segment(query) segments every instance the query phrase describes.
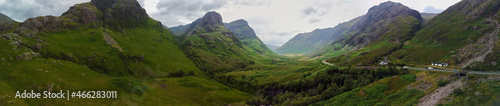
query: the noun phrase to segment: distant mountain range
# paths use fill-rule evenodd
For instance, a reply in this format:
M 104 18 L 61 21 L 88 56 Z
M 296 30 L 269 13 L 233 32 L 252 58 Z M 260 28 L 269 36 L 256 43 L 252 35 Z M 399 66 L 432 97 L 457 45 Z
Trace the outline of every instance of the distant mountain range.
M 269 44 L 265 44 L 268 48 L 275 52 L 277 51 L 275 50 L 281 46 L 279 46 Z
M 446 62 L 464 68 L 472 63 L 478 63 L 470 67 L 479 66 L 492 70 L 498 58 L 494 57 L 497 50 L 495 45 L 497 40 L 496 33 L 496 20 L 498 16 L 498 1 L 488 0 L 484 2 L 466 0 L 458 3 L 452 6 L 440 14 L 420 13 L 405 6 L 399 3 L 389 2 L 381 3 L 380 5 L 370 8 L 367 14 L 354 19 L 348 22 L 340 24 L 333 28 L 317 29 L 312 32 L 299 34 L 277 49 L 277 53 L 284 54 L 305 54 L 311 57 L 331 57 L 329 61 L 335 63 L 347 65 L 373 65 L 387 58 L 393 62 L 397 63 L 428 64 L 432 62 Z M 481 49 L 471 49 L 476 47 L 481 47 Z
M 443 83 L 462 83 L 451 78 L 460 74 L 437 75 L 435 72 L 399 70 L 393 66 L 375 70 L 357 69 L 361 67 L 373 67 L 386 62 L 398 65 L 429 65 L 434 62 L 448 63 L 453 68 L 468 70 L 500 70 L 500 40 L 500 0 L 463 0 L 439 14 L 421 13 L 402 4 L 389 1 L 370 8 L 366 14 L 329 28 L 317 29 L 311 32 L 298 34 L 280 47 L 266 44 L 258 37 L 247 21 L 242 19 L 227 23 L 222 23 L 222 16 L 216 12 L 210 12 L 189 24 L 168 28 L 150 17 L 136 0 L 90 0 L 92 1 L 74 5 L 60 16 L 41 16 L 28 19 L 23 22 L 17 22 L 0 13 L 0 81 L 0 105 L 52 105 L 56 103 L 63 105 L 88 105 L 103 104 L 126 105 L 272 105 L 304 105 L 316 103 L 327 105 L 342 105 L 346 99 L 358 102 L 355 98 L 383 101 L 385 103 L 397 104 L 404 99 L 413 98 L 408 104 L 416 104 L 422 96 L 427 95 Z M 15 98 L 13 94 L 20 90 L 31 90 L 35 92 L 65 90 L 86 91 L 91 90 L 118 91 L 118 99 L 31 99 Z M 305 54 L 291 58 L 275 54 Z M 383 104 L 364 100 L 361 104 Z M 486 82 L 489 88 L 497 82 Z M 493 93 L 489 95 L 474 95 L 488 97 L 497 95 Z M 433 81 L 447 77 L 448 81 Z M 467 93 L 455 96 L 472 96 Z M 420 91 L 420 86 L 430 86 Z M 393 102 L 394 97 L 400 97 L 397 102 Z M 459 89 L 463 92 L 473 91 Z M 468 83 L 476 82 L 471 79 Z

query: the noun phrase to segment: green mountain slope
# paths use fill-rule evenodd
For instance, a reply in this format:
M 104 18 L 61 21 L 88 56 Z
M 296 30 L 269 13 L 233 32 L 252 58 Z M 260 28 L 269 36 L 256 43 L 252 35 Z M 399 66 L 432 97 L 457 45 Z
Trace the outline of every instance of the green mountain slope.
M 419 12 L 411 9 L 401 4 L 388 1 L 380 4 L 371 8 L 366 15 L 361 18 L 351 27 L 349 29 L 345 36 L 344 36 L 327 47 L 323 54 L 329 57 L 335 57 L 328 60 L 329 62 L 338 64 L 351 65 L 372 65 L 377 63 L 393 51 L 400 49 L 405 41 L 410 39 L 413 37 L 414 33 L 421 29 L 422 19 Z
M 422 30 L 418 32 L 414 38 L 404 44 L 403 49 L 396 52 L 391 55 L 392 58 L 400 60 L 403 62 L 417 64 L 429 64 L 432 62 L 446 62 L 451 65 L 463 68 L 477 62 L 477 70 L 498 70 L 495 62 L 499 62 L 497 53 L 498 54 L 500 50 L 498 44 L 498 30 L 500 27 L 497 23 L 500 19 L 498 12 L 500 7 L 500 1 L 491 0 L 481 1 L 464 0 L 452 6 L 429 21 Z
M 0 35 L 0 46 L 2 51 L 0 65 L 0 81 L 2 88 L 8 88 L 0 90 L 0 105 L 5 104 L 20 105 L 24 104 L 33 105 L 37 104 L 48 105 L 55 103 L 65 105 L 77 104 L 90 105 L 108 104 L 129 105 L 139 104 L 150 105 L 158 104 L 175 105 L 221 105 L 235 103 L 239 103 L 250 96 L 246 93 L 233 89 L 211 80 L 185 55 L 175 37 L 169 30 L 162 27 L 161 23 L 150 18 L 136 0 L 93 0 L 89 2 L 75 5 L 59 17 L 48 16 L 32 18 L 17 24 L 11 29 L 1 31 L 5 32 Z M 61 99 L 17 99 L 13 96 L 17 90 L 33 90 L 40 91 L 55 90 L 81 90 L 101 90 L 118 91 L 118 99 L 75 99 L 71 100 Z
M 249 56 L 244 46 L 232 32 L 223 25 L 222 21 L 222 17 L 218 13 L 214 12 L 208 12 L 206 15 L 192 23 L 188 31 L 184 34 L 179 37 L 183 37 L 182 45 L 188 57 L 196 63 L 198 67 L 207 71 L 210 73 L 219 72 L 223 72 L 240 68 L 243 68 L 247 66 L 255 63 Z
M 188 25 L 182 25 L 174 27 L 169 28 L 167 28 L 171 30 L 174 35 L 179 36 L 187 32 L 186 30 L 190 27 L 188 26 L 191 26 L 191 24 L 186 24 Z
M 424 23 L 426 23 L 439 14 L 440 13 L 421 13 L 421 15 L 424 21 Z
M 273 51 L 268 48 L 257 36 L 254 31 L 248 24 L 248 22 L 242 19 L 225 24 L 224 24 L 230 31 L 234 33 L 237 38 L 245 45 L 249 47 L 255 51 L 260 54 L 269 55 L 276 55 Z
M 347 30 L 362 17 L 358 17 L 348 22 L 342 23 L 332 28 L 318 29 L 308 33 L 302 33 L 297 35 L 288 41 L 288 42 L 276 49 L 277 53 L 284 54 L 310 54 L 316 51 L 323 49 L 328 45 L 340 38 L 344 36 L 346 31 Z
M 0 14 L 0 25 L 6 23 L 8 23 L 17 22 L 15 21 L 9 17 L 1 13 Z

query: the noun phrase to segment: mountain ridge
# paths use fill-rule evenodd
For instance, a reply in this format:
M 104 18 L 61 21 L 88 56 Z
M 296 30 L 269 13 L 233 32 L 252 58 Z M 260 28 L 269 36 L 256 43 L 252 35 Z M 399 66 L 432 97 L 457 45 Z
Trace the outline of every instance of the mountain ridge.
M 249 47 L 260 54 L 271 55 L 276 55 L 273 51 L 266 46 L 256 34 L 254 30 L 250 27 L 247 21 L 242 19 L 239 19 L 232 22 L 223 24 L 230 30 L 230 31 L 234 33 L 237 38 L 245 45 Z

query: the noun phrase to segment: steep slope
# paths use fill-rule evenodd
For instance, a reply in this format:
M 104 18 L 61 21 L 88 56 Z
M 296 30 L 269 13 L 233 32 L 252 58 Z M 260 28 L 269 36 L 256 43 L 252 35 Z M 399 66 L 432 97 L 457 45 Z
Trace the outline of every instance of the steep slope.
M 188 57 L 196 63 L 198 67 L 210 73 L 219 72 L 224 72 L 232 70 L 239 68 L 243 68 L 251 64 L 256 63 L 251 59 L 246 51 L 244 46 L 232 32 L 223 25 L 222 19 L 221 15 L 215 12 L 208 12 L 201 18 L 197 20 L 190 25 L 189 30 L 185 34 L 181 35 L 182 45 Z
M 248 22 L 242 19 L 241 19 L 228 23 L 224 24 L 230 31 L 234 33 L 237 38 L 245 45 L 249 47 L 255 51 L 259 54 L 272 55 L 277 55 L 272 51 L 259 39 L 254 31 L 248 24 Z
M 188 29 L 191 24 L 186 24 L 188 25 L 180 25 L 175 27 L 167 28 L 170 29 L 175 36 L 179 36 L 187 32 L 186 30 Z
M 0 14 L 0 25 L 5 23 L 9 23 L 16 22 L 14 20 L 7 16 L 1 13 Z
M 389 1 L 380 4 L 369 9 L 368 13 L 361 18 L 349 29 L 345 36 L 334 42 L 329 47 L 329 49 L 325 50 L 324 55 L 331 56 L 338 56 L 328 60 L 328 62 L 349 65 L 372 65 L 383 59 L 384 57 L 388 55 L 393 51 L 400 49 L 405 41 L 413 37 L 414 33 L 421 29 L 422 18 L 419 12 L 411 9 L 399 3 Z
M 1 52 L 0 71 L 0 81 L 2 88 L 8 88 L 1 90 L 0 104 L 6 104 L 10 103 L 14 105 L 31 104 L 53 105 L 53 103 L 65 105 L 71 105 L 76 103 L 84 105 L 100 105 L 104 104 L 135 105 L 139 104 L 152 105 L 158 104 L 177 105 L 221 105 L 233 103 L 239 103 L 247 98 L 248 94 L 233 89 L 211 80 L 187 57 L 176 42 L 178 42 L 169 30 L 162 27 L 161 23 L 150 18 L 136 0 L 93 0 L 89 2 L 75 5 L 59 17 L 49 16 L 31 18 L 21 23 L 16 24 L 12 29 L 2 30 L 0 41 Z M 36 92 L 51 90 L 77 90 L 84 91 L 95 90 L 118 91 L 118 99 L 77 99 L 69 101 L 65 99 L 52 99 L 48 100 L 40 99 L 24 99 L 14 98 L 15 90 L 36 90 Z
M 276 49 L 277 53 L 284 54 L 308 54 L 321 49 L 325 48 L 325 46 L 330 44 L 334 41 L 344 36 L 346 31 L 347 30 L 362 17 L 358 17 L 348 22 L 342 23 L 332 28 L 318 29 L 308 33 L 302 33 L 295 36 L 286 43 L 278 48 Z
M 421 13 L 421 15 L 424 21 L 424 23 L 426 23 L 439 14 L 440 13 Z
M 463 68 L 477 61 L 479 67 L 484 67 L 476 70 L 498 70 L 496 64 L 498 61 L 498 54 L 500 50 L 498 44 L 498 30 L 500 26 L 497 24 L 500 18 L 498 11 L 500 7 L 500 1 L 490 0 L 475 1 L 473 0 L 464 0 L 452 6 L 429 21 L 422 30 L 417 33 L 415 37 L 406 43 L 402 50 L 396 52 L 391 56 L 396 59 L 399 59 L 403 62 L 418 64 L 429 64 L 432 62 L 446 62 L 454 66 L 458 66 Z

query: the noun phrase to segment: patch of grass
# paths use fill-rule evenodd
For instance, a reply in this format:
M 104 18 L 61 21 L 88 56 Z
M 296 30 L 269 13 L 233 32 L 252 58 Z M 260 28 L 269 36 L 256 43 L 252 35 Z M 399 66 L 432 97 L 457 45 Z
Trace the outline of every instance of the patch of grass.
M 401 79 L 411 82 L 415 82 L 416 80 L 416 75 L 414 74 L 408 74 L 401 76 Z

